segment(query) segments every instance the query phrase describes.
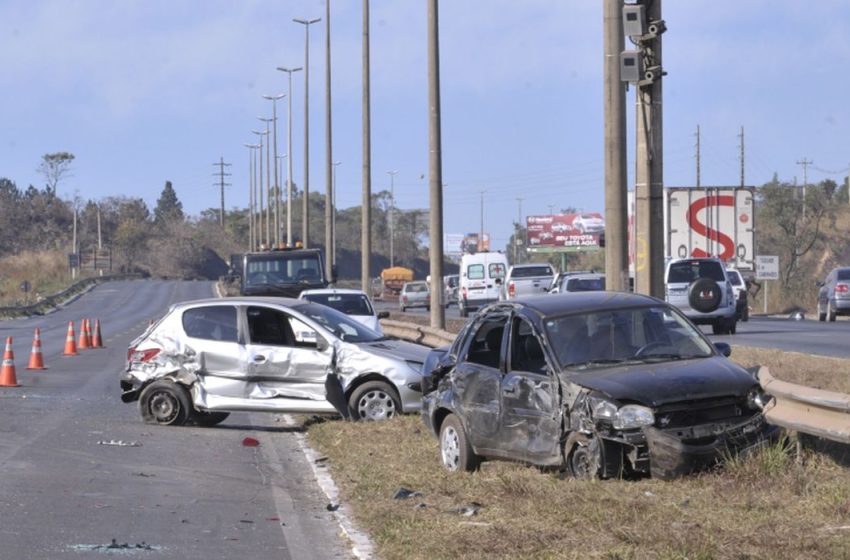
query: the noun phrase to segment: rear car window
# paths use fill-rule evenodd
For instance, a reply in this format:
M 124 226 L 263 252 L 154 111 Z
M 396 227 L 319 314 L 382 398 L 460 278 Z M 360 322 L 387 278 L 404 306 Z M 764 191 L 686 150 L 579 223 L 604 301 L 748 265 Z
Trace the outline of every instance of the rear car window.
M 575 292 L 584 291 L 605 291 L 605 282 L 604 278 L 585 279 L 577 278 L 568 278 L 565 291 Z
M 716 261 L 710 261 L 695 260 L 691 261 L 682 261 L 671 264 L 669 269 L 667 283 L 689 283 L 699 278 L 708 278 L 717 282 L 724 282 L 726 278 L 721 264 Z
M 481 264 L 474 264 L 468 266 L 467 271 L 467 275 L 468 279 L 475 280 L 484 279 L 484 266 Z
M 850 280 L 850 269 L 841 269 L 843 270 L 838 270 L 837 275 L 837 280 Z
M 236 308 L 232 306 L 210 306 L 191 309 L 184 312 L 182 318 L 182 325 L 187 336 L 195 338 L 229 342 L 237 342 L 237 321 Z
M 506 269 L 503 263 L 491 263 L 488 268 L 489 277 L 495 279 L 504 278 L 506 275 Z
M 514 268 L 512 275 L 513 278 L 523 278 L 539 276 L 552 276 L 554 271 L 548 266 L 541 266 L 537 267 L 526 267 Z

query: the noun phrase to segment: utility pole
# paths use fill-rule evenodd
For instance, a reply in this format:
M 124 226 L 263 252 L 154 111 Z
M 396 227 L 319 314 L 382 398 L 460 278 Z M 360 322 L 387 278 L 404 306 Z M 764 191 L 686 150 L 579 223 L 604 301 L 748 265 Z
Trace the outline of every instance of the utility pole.
M 256 246 L 255 239 L 256 234 L 255 232 L 256 228 L 254 222 L 254 205 L 255 207 L 254 192 L 255 151 L 260 146 L 252 144 L 246 144 L 243 145 L 249 149 L 249 213 L 248 217 L 249 225 L 249 251 L 254 251 Z
M 362 43 L 362 162 L 362 213 L 361 236 L 361 287 L 364 292 L 371 295 L 371 279 L 370 275 L 371 257 L 371 151 L 370 108 L 370 77 L 369 44 L 369 0 L 363 0 Z
M 225 173 L 225 167 L 229 167 L 232 165 L 224 162 L 223 157 L 220 157 L 220 162 L 211 165 L 219 167 L 219 172 L 212 175 L 219 177 L 219 181 L 217 184 L 220 188 L 220 226 L 224 228 L 224 221 L 225 203 L 224 190 L 225 186 L 231 186 L 231 183 L 225 183 L 225 177 L 233 175 L 230 173 Z
M 266 239 L 269 247 L 273 247 L 275 243 L 271 234 L 272 228 L 272 215 L 271 211 L 272 203 L 272 192 L 271 171 L 272 167 L 270 150 L 271 146 L 271 142 L 268 138 L 272 132 L 268 124 L 274 120 L 270 118 L 257 117 L 258 119 L 266 123 L 266 134 L 267 138 L 266 147 L 266 179 L 267 193 L 266 216 Z
M 264 141 L 263 136 L 267 135 L 269 131 L 261 131 L 251 130 L 255 134 L 259 136 L 259 143 L 258 158 L 259 160 L 258 171 L 255 182 L 255 187 L 258 187 L 259 196 L 254 200 L 258 200 L 258 226 L 257 230 L 258 234 L 258 246 L 262 246 L 264 243 L 263 230 L 263 215 L 264 209 L 263 186 L 263 151 Z
M 802 199 L 802 218 L 805 219 L 806 215 L 806 203 L 807 177 L 807 172 L 808 166 L 813 164 L 814 162 L 804 157 L 801 161 L 795 162 L 799 165 L 802 165 L 803 169 L 803 176 Z
M 336 168 L 341 164 L 340 160 L 336 162 L 332 162 L 333 169 L 332 176 L 332 205 L 333 213 L 331 222 L 332 226 L 332 245 L 331 249 L 332 259 L 332 266 L 336 265 L 336 216 L 337 212 L 336 195 L 337 191 L 336 176 Z
M 325 219 L 325 268 L 333 273 L 333 267 L 335 263 L 335 229 L 334 225 L 336 208 L 335 207 L 335 168 L 333 164 L 332 149 L 332 114 L 331 91 L 331 53 L 330 0 L 326 0 L 325 5 L 326 40 L 325 51 L 326 56 L 325 65 L 325 107 L 326 111 L 325 136 L 326 149 L 325 160 L 326 184 Z
M 430 317 L 432 327 L 443 329 L 445 325 L 445 306 L 443 300 L 442 280 L 443 276 L 443 217 L 441 141 L 440 76 L 439 61 L 438 0 L 428 0 L 428 62 L 429 138 L 429 198 L 430 206 L 429 243 L 430 275 L 432 280 Z
M 282 93 L 278 95 L 262 95 L 263 99 L 271 100 L 273 105 L 273 114 L 272 118 L 273 128 L 273 146 L 274 158 L 273 162 L 274 168 L 274 230 L 275 232 L 273 238 L 275 246 L 279 245 L 281 241 L 281 224 L 280 220 L 281 208 L 281 200 L 278 167 L 277 129 L 276 102 L 287 95 Z
M 738 136 L 740 141 L 739 145 L 740 181 L 740 185 L 742 188 L 745 187 L 745 149 L 744 128 L 742 125 L 740 128 L 740 132 Z
M 695 134 L 696 140 L 695 149 L 696 175 L 695 187 L 698 191 L 701 187 L 701 140 L 700 125 L 697 125 L 697 129 Z M 713 229 L 712 220 L 713 215 L 711 205 L 707 204 L 705 208 L 705 219 L 707 228 Z M 705 253 L 709 255 L 714 255 L 713 242 L 709 236 L 705 236 Z M 708 202 L 711 193 L 707 187 L 704 192 L 704 196 Z M 689 229 L 688 234 L 690 247 L 691 230 Z
M 666 28 L 662 18 L 662 0 L 654 0 L 643 4 L 647 21 L 646 32 L 636 38 L 641 50 L 644 71 L 636 89 L 636 187 L 635 191 L 636 209 L 636 264 L 635 291 L 660 298 L 664 298 L 663 173 L 663 129 L 662 106 L 662 35 Z
M 628 270 L 627 167 L 625 85 L 621 80 L 619 57 L 624 48 L 622 0 L 605 0 L 603 9 L 604 29 L 604 92 L 605 138 L 604 142 L 605 160 L 605 209 L 606 245 L 605 249 L 606 289 L 613 291 L 628 291 Z
M 292 231 L 292 159 L 292 73 L 302 70 L 299 68 L 290 68 L 278 67 L 277 70 L 288 73 L 288 87 L 287 98 L 288 102 L 287 131 L 287 179 L 286 183 L 287 191 L 287 206 L 286 210 L 287 242 L 287 246 L 293 246 Z
M 394 217 L 395 211 L 394 188 L 394 177 L 398 172 L 397 170 L 387 171 L 390 176 L 391 180 L 390 190 L 391 194 L 390 217 L 389 223 L 390 235 L 390 267 L 394 267 Z
M 305 150 L 304 159 L 304 178 L 302 208 L 302 243 L 305 248 L 309 246 L 309 26 L 322 20 L 318 18 L 310 20 L 294 18 L 294 22 L 304 25 L 305 31 L 305 61 L 304 65 L 305 85 L 304 108 L 304 146 Z
M 482 251 L 484 244 L 484 195 L 487 191 L 482 189 L 478 192 L 480 192 L 480 227 L 478 244 L 477 248 L 478 252 Z
M 520 233 L 522 229 L 522 202 L 524 199 L 520 197 L 516 198 L 516 200 L 518 203 L 518 216 L 516 232 L 514 238 L 514 264 L 518 264 Z

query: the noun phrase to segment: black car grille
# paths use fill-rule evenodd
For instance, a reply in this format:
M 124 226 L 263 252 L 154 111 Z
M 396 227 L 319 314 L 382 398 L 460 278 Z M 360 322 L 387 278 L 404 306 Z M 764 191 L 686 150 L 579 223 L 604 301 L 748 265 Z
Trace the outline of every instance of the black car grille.
M 659 407 L 655 412 L 656 426 L 661 429 L 679 428 L 719 422 L 741 422 L 752 416 L 755 412 L 747 407 L 746 398 L 728 397 L 705 400 L 690 401 L 670 404 Z

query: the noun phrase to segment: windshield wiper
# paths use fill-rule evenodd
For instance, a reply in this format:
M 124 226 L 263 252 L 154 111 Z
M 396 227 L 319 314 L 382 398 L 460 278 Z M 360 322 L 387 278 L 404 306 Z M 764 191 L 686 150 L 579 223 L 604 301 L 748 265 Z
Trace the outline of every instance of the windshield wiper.
M 706 356 L 671 353 L 654 353 L 643 356 L 635 356 L 634 359 L 644 362 L 663 361 L 669 360 L 672 361 L 685 360 L 697 358 Z
M 625 363 L 632 360 L 631 358 L 629 359 L 600 359 L 570 363 L 563 366 L 565 368 L 586 369 L 593 366 L 614 365 Z

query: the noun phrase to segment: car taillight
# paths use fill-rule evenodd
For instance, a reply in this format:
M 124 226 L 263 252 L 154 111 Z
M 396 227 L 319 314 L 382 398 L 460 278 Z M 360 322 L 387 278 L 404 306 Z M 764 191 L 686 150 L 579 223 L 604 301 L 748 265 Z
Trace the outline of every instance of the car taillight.
M 514 282 L 510 282 L 508 288 L 508 292 L 510 297 L 514 297 L 516 293 L 516 288 Z
M 128 360 L 134 362 L 147 362 L 151 360 L 155 357 L 161 352 L 159 348 L 148 349 L 140 351 L 135 351 L 135 348 L 131 348 L 128 352 Z
M 836 284 L 835 291 L 837 293 L 846 293 L 850 292 L 850 288 L 847 284 L 839 283 L 840 284 Z
M 408 298 L 405 294 L 405 296 L 403 296 L 403 300 L 406 304 L 408 302 Z
M 467 289 L 466 287 L 462 287 L 461 290 L 462 295 L 465 300 L 467 297 Z

